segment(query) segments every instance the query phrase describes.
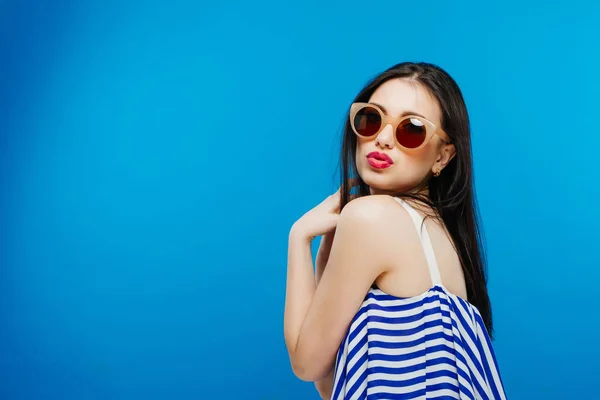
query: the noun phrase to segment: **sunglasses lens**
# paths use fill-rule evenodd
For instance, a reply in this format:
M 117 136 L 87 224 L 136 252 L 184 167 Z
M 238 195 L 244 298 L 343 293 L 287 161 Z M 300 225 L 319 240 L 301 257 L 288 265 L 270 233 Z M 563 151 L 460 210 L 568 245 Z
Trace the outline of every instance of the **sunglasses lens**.
M 398 141 L 401 145 L 407 148 L 416 148 L 423 144 L 426 138 L 426 126 L 424 122 L 417 118 L 411 117 L 401 122 L 396 129 L 396 133 Z
M 372 107 L 364 107 L 356 113 L 353 123 L 353 127 L 358 134 L 365 137 L 370 137 L 378 133 L 380 129 L 382 122 L 382 118 L 378 110 Z

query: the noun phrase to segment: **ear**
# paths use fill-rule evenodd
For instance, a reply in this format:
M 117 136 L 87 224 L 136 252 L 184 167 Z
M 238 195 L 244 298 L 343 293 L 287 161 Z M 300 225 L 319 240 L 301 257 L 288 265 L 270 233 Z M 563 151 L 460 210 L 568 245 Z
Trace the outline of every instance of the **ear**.
M 456 155 L 456 150 L 454 144 L 450 144 L 444 143 L 441 147 L 435 162 L 432 167 L 432 171 L 434 172 L 443 170 L 447 165 Z

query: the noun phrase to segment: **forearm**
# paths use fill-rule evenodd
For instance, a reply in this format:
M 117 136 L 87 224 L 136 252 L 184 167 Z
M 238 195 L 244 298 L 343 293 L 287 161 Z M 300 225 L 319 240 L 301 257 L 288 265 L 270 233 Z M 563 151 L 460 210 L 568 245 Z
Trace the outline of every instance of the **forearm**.
M 294 355 L 302 327 L 312 301 L 316 287 L 312 258 L 310 239 L 305 237 L 298 232 L 292 229 L 289 236 L 288 251 L 288 261 L 286 291 L 286 298 L 284 316 L 284 333 L 286 345 L 291 358 Z
M 318 286 L 328 260 L 335 231 L 322 236 L 316 258 L 315 273 L 316 284 Z M 334 370 L 333 368 L 326 377 L 320 380 L 314 382 L 317 391 L 322 399 L 330 399 L 332 394 L 334 381 Z

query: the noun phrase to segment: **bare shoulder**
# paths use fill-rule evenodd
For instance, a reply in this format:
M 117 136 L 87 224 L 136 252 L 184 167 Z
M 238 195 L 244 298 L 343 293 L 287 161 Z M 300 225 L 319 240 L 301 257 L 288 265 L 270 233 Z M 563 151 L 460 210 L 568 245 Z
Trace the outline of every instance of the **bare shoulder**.
M 367 195 L 352 200 L 346 205 L 342 211 L 342 214 L 350 215 L 353 217 L 360 217 L 369 219 L 374 218 L 389 216 L 391 212 L 397 216 L 405 216 L 409 215 L 405 211 L 393 197 L 389 195 Z
M 354 199 L 347 204 L 342 210 L 340 214 L 340 220 L 338 224 L 349 229 L 356 229 L 362 235 L 366 234 L 371 235 L 379 239 L 392 242 L 397 245 L 399 236 L 405 235 L 408 230 L 413 224 L 411 217 L 406 211 L 392 196 L 386 195 L 370 195 Z
M 329 270 L 331 275 L 339 274 L 337 279 L 351 276 L 364 283 L 368 283 L 367 288 L 382 274 L 396 268 L 399 261 L 403 261 L 402 254 L 407 252 L 407 247 L 411 240 L 404 240 L 409 237 L 411 230 L 406 228 L 412 223 L 410 216 L 404 209 L 393 197 L 386 195 L 370 195 L 352 199 L 342 210 L 339 217 L 332 245 L 331 254 L 325 271 Z

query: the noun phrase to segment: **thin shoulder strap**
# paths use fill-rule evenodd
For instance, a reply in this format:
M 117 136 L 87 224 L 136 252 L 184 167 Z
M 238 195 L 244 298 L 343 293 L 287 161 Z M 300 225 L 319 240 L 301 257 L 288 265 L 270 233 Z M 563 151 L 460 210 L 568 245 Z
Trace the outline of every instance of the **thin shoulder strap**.
M 419 235 L 426 257 L 433 286 L 442 284 L 438 266 L 429 234 L 425 225 L 423 222 L 424 218 L 412 207 L 407 202 L 400 198 L 394 197 L 406 210 L 408 212 L 412 219 Z

